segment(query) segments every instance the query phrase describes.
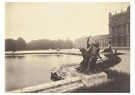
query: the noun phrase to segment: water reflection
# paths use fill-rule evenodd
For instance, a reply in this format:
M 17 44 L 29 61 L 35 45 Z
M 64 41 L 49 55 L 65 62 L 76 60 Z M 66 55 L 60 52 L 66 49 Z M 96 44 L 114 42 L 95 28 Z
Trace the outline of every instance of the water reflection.
M 32 54 L 30 55 L 23 55 L 5 56 L 5 58 L 6 66 L 5 64 L 6 70 L 6 87 L 6 91 L 14 90 L 17 89 L 39 84 L 46 83 L 52 80 L 50 78 L 51 75 L 50 70 L 53 68 L 58 66 L 58 65 L 70 63 L 81 63 L 79 62 L 83 59 L 82 58 L 81 56 L 72 55 L 54 54 Z
M 15 55 L 10 55 L 12 56 L 8 55 L 10 56 L 4 56 L 7 58 L 24 58 L 26 56 L 22 55 L 17 56 Z
M 60 57 L 64 55 L 62 54 L 35 54 L 30 56 L 34 57 L 38 57 L 36 56 L 41 57 L 46 57 L 55 56 Z

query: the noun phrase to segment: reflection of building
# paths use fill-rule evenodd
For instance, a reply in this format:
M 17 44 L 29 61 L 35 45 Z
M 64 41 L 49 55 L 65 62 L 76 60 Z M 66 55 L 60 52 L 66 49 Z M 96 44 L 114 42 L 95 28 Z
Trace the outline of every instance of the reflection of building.
M 122 11 L 119 13 L 114 14 L 110 13 L 109 14 L 109 43 L 113 46 L 130 46 L 130 6 L 129 6 L 126 11 Z
M 100 47 L 107 47 L 108 45 L 108 34 L 104 35 L 91 36 L 89 44 L 90 43 L 94 43 L 92 42 L 98 41 L 100 43 Z M 86 47 L 86 43 L 87 41 L 86 37 L 81 37 L 83 38 L 76 39 L 75 42 L 74 47 L 77 48 L 82 47 Z

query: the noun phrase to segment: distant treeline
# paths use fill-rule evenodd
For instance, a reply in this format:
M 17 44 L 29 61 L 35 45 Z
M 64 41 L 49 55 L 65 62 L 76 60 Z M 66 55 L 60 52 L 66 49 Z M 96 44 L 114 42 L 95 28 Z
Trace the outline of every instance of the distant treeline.
M 55 49 L 59 48 L 60 49 L 72 49 L 73 47 L 73 41 L 68 39 L 66 40 L 60 40 L 62 39 L 54 40 L 44 39 L 34 40 L 30 41 L 32 42 L 26 43 L 26 42 L 23 38 L 19 37 L 17 40 L 11 39 L 5 39 L 5 50 L 8 51 L 24 50 L 38 50 L 51 49 Z
M 27 45 L 24 39 L 20 37 L 16 40 L 12 39 L 6 39 L 5 42 L 5 50 L 8 51 L 22 50 L 26 50 L 27 49 Z

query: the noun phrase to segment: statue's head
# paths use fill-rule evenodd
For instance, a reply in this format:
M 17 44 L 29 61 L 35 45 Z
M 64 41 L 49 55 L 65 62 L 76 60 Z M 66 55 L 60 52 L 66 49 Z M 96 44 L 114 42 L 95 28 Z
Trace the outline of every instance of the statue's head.
M 99 46 L 99 42 L 97 40 L 96 45 L 98 48 Z
M 92 45 L 96 47 L 99 47 L 99 43 L 96 39 L 95 41 Z

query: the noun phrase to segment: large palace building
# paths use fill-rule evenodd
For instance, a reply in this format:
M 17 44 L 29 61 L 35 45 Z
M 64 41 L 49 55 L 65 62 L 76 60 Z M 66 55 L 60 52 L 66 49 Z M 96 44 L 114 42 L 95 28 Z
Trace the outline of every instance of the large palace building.
M 129 47 L 130 45 L 130 6 L 129 6 L 126 11 L 122 11 L 122 9 L 120 13 L 114 13 L 116 14 L 109 13 L 109 44 L 111 44 L 111 46 L 116 46 L 125 47 Z
M 110 46 L 115 47 L 129 47 L 130 45 L 130 6 L 129 6 L 126 11 L 122 11 L 122 9 L 120 13 L 114 13 L 116 14 L 109 13 L 109 36 L 108 34 L 104 35 L 100 35 L 92 36 L 90 40 L 90 43 L 94 42 L 96 40 L 100 43 L 100 47 L 106 47 Z M 75 40 L 75 44 L 74 45 L 75 48 L 83 47 L 85 46 L 86 48 L 86 39 L 87 41 L 86 37 L 81 37 L 83 38 L 79 38 Z

